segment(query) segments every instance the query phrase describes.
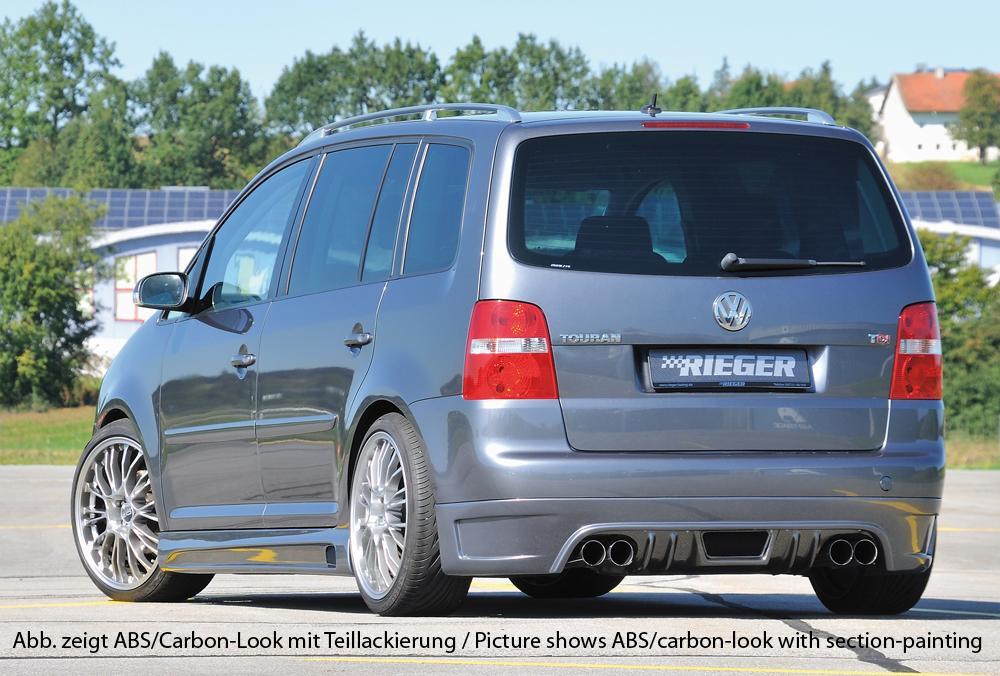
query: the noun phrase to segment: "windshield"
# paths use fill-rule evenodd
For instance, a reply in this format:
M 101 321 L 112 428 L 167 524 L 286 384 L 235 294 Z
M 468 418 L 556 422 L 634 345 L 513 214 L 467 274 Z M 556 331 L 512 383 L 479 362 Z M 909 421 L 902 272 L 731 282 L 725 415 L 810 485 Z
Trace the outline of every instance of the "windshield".
M 864 268 L 827 267 L 741 272 L 750 275 L 827 274 L 896 267 L 910 261 L 910 244 L 899 212 L 871 156 L 862 145 L 842 140 L 795 135 L 746 132 L 678 132 L 674 131 L 562 135 L 525 140 L 516 152 L 509 233 L 510 250 L 516 259 L 529 264 L 564 269 L 663 275 L 724 275 L 719 264 L 728 252 L 744 258 L 782 258 L 864 262 Z

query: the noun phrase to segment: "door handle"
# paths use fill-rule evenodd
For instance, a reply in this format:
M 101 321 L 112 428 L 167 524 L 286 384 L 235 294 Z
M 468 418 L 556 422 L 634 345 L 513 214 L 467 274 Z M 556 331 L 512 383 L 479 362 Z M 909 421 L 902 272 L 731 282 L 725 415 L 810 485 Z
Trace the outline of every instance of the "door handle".
M 358 332 L 352 334 L 343 340 L 346 347 L 353 348 L 359 348 L 372 342 L 374 336 L 369 332 Z
M 241 353 L 232 357 L 231 361 L 231 365 L 236 368 L 247 368 L 256 363 L 256 355 L 249 353 Z

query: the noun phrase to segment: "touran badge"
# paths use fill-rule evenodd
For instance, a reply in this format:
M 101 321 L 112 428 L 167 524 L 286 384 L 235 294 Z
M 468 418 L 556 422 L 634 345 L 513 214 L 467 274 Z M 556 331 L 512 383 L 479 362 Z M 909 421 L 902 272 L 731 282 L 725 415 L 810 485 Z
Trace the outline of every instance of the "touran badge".
M 738 292 L 730 291 L 718 296 L 713 303 L 713 311 L 716 320 L 721 327 L 729 331 L 738 331 L 744 328 L 749 323 L 752 313 L 752 306 L 748 299 Z

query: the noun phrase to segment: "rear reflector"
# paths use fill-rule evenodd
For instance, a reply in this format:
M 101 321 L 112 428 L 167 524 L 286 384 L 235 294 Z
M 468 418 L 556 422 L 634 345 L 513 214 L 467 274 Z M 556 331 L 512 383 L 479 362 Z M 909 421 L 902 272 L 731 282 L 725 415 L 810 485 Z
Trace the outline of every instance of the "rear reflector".
M 930 302 L 911 305 L 904 308 L 899 317 L 897 344 L 890 397 L 894 399 L 942 399 L 942 367 L 941 344 L 935 304 Z
M 645 121 L 641 123 L 643 127 L 648 128 L 696 129 L 750 129 L 750 124 L 746 122 L 706 121 L 678 120 L 660 120 L 658 121 Z
M 470 323 L 463 382 L 463 397 L 469 400 L 498 399 L 553 399 L 558 397 L 548 329 L 544 314 L 538 306 L 522 302 L 501 300 L 479 301 L 474 307 Z

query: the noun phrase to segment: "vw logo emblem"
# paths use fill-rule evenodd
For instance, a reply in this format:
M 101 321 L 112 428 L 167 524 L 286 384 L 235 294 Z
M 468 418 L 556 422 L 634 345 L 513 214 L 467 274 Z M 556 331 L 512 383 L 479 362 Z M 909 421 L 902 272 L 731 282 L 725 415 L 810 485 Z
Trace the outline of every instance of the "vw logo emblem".
M 721 327 L 729 331 L 738 331 L 744 328 L 749 323 L 752 313 L 752 306 L 748 299 L 738 292 L 728 291 L 718 296 L 713 303 L 713 312 L 716 320 Z

